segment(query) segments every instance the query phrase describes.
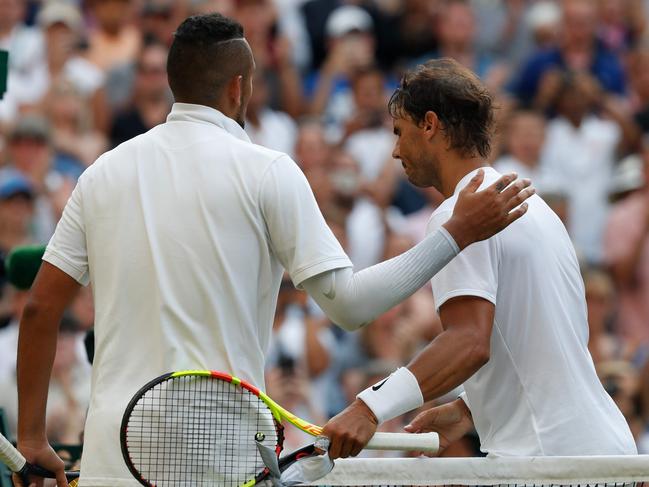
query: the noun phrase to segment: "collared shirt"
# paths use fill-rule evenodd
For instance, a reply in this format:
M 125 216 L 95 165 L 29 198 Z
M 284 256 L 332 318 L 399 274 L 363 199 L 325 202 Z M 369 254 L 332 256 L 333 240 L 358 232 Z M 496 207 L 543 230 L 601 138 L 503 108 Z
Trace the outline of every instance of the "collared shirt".
M 287 270 L 295 285 L 328 270 L 352 265 L 323 219 L 306 178 L 289 156 L 252 144 L 240 125 L 209 107 L 176 103 L 166 122 L 104 154 L 81 176 L 43 258 L 83 284 L 92 283 L 96 310 L 95 330 L 96 350 L 93 368 L 92 397 L 86 425 L 81 486 L 137 485 L 124 465 L 119 446 L 119 424 L 126 405 L 135 392 L 150 380 L 171 370 L 208 369 L 229 372 L 264 388 L 263 371 L 283 269 Z
M 549 455 L 608 455 L 636 453 L 634 441 L 624 417 L 600 383 L 587 347 L 588 330 L 584 289 L 575 252 L 563 224 L 539 196 L 528 199 L 529 210 L 521 219 L 490 239 L 473 244 L 465 249 L 432 279 L 434 298 L 438 308 L 454 297 L 473 296 L 484 299 L 495 306 L 489 361 L 463 384 L 483 451 L 495 455 L 524 456 Z M 451 215 L 460 191 L 474 175 L 474 170 L 460 181 L 453 196 L 443 202 L 433 214 L 428 231 L 436 231 Z M 501 175 L 493 169 L 486 167 L 483 188 L 494 183 Z

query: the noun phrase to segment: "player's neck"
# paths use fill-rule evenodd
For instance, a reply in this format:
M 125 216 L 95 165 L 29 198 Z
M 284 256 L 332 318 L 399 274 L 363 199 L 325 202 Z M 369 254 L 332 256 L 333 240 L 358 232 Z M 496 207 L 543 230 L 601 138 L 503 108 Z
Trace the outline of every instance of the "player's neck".
M 469 158 L 462 157 L 455 153 L 449 153 L 448 157 L 444 156 L 444 162 L 442 163 L 441 178 L 442 193 L 447 198 L 453 195 L 458 184 L 464 176 L 477 169 L 488 165 L 483 158 L 479 157 Z

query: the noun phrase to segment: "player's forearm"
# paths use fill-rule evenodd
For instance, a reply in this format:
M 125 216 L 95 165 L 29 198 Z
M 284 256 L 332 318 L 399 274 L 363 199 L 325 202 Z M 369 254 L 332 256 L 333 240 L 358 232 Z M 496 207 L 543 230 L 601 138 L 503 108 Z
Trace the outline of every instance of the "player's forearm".
M 55 311 L 31 301 L 25 308 L 20 326 L 17 365 L 18 399 L 19 405 L 18 437 L 20 441 L 46 440 L 45 418 L 49 381 L 55 354 L 60 316 Z
M 408 367 L 418 381 L 424 401 L 431 400 L 447 393 L 462 384 L 489 361 L 489 343 L 484 340 L 477 340 L 471 329 L 451 328 L 441 333 L 420 353 L 412 360 Z
M 340 269 L 319 275 L 305 281 L 302 285 L 334 323 L 350 331 L 359 328 L 410 296 L 424 285 L 460 251 L 453 239 L 445 230 L 442 229 L 426 237 L 423 241 L 406 252 L 390 260 L 380 263 L 356 273 L 350 268 Z

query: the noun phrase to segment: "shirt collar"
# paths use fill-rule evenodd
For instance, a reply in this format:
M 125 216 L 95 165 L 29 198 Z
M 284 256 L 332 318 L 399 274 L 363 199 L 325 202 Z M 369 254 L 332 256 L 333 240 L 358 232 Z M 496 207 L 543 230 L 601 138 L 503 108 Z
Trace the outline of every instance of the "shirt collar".
M 221 112 L 213 108 L 203 105 L 184 103 L 174 103 L 170 113 L 167 118 L 167 122 L 180 121 L 187 121 L 212 124 L 217 126 L 240 140 L 250 143 L 250 139 L 242 127 L 234 120 L 226 116 Z
M 463 177 L 458 183 L 455 188 L 454 195 L 458 194 L 464 187 L 466 187 L 469 182 L 477 173 L 482 168 L 485 172 L 485 181 L 489 174 L 499 174 L 493 167 L 489 166 L 483 166 L 485 167 L 478 168 L 470 172 Z

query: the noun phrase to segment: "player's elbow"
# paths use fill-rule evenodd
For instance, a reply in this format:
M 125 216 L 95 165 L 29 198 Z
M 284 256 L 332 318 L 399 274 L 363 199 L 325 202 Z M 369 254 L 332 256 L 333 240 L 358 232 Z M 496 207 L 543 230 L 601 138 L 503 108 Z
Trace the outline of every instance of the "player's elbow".
M 479 340 L 474 345 L 471 352 L 471 360 L 476 370 L 477 370 L 489 362 L 490 358 L 490 345 L 489 341 Z

